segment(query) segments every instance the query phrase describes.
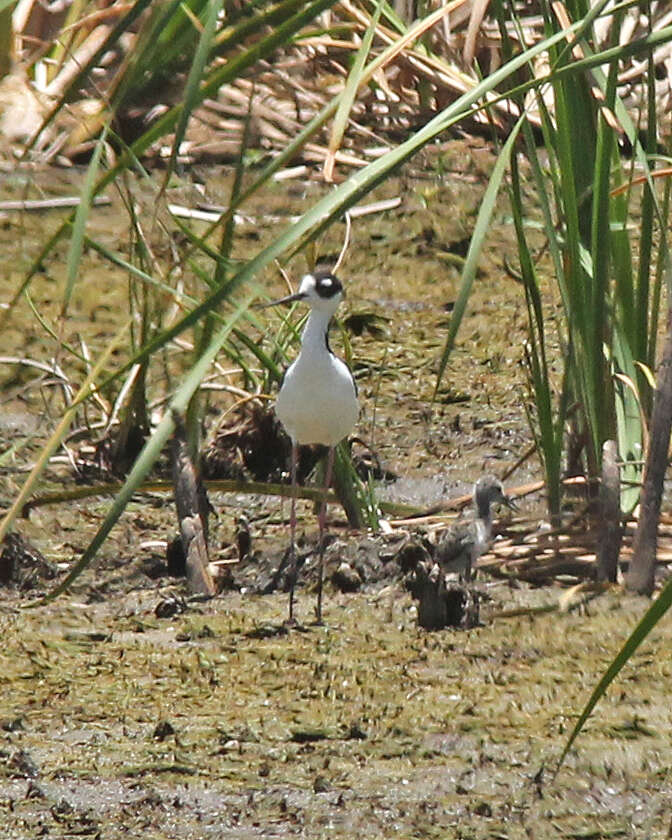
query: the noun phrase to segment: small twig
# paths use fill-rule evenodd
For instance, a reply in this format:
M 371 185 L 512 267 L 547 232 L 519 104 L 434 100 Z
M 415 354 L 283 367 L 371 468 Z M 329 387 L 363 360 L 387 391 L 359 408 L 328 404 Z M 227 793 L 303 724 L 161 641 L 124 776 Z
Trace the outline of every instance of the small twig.
M 136 379 L 141 368 L 140 364 L 136 364 L 130 370 L 118 394 L 111 411 L 109 413 L 107 422 L 105 426 L 104 434 L 108 434 L 113 424 L 117 422 L 120 411 L 128 393 L 132 387 Z
M 286 285 L 287 290 L 291 294 L 293 290 L 290 278 L 288 273 L 284 267 L 280 263 L 277 259 L 274 262 Z
M 352 219 L 372 214 L 384 212 L 388 210 L 395 209 L 401 205 L 402 201 L 401 196 L 379 201 L 364 205 L 359 205 L 350 209 L 346 215 Z
M 0 211 L 39 211 L 53 209 L 66 209 L 76 207 L 81 203 L 81 198 L 77 196 L 70 197 L 58 197 L 47 199 L 13 200 L 0 201 Z M 112 203 L 111 199 L 106 196 L 95 196 L 90 203 L 94 206 L 106 206 Z
M 25 357 L 5 356 L 0 356 L 0 364 L 14 364 L 34 367 L 57 377 L 67 382 L 65 375 L 59 368 L 52 365 Z
M 333 269 L 334 274 L 337 273 L 342 263 L 349 246 L 352 222 L 351 221 L 351 212 L 347 211 L 345 215 L 345 221 L 346 227 L 344 241 L 339 256 Z
M 116 495 L 122 488 L 122 482 L 109 482 L 90 486 L 79 486 L 64 490 L 46 493 L 34 497 L 23 505 L 22 516 L 27 516 L 31 509 L 48 505 L 89 498 L 101 495 Z M 231 479 L 210 479 L 203 482 L 208 492 L 243 493 L 272 496 L 291 497 L 293 491 L 290 484 L 256 482 Z M 330 505 L 338 502 L 337 496 L 331 491 L 325 494 L 324 488 L 299 486 L 298 491 L 298 498 L 313 502 L 320 502 L 325 499 Z M 136 493 L 171 493 L 175 489 L 171 481 L 150 481 L 140 484 Z M 400 503 L 380 502 L 382 512 L 408 516 L 416 509 L 412 506 Z
M 309 172 L 307 165 L 300 165 L 293 167 L 284 169 L 277 172 L 273 175 L 273 180 L 278 182 L 295 178 L 299 178 L 307 176 Z

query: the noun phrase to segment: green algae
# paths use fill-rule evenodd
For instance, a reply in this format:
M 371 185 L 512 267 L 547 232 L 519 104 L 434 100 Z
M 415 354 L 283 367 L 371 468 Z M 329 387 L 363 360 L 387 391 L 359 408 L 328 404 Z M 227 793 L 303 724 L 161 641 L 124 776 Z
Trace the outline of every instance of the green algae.
M 329 594 L 325 625 L 262 640 L 248 635 L 256 622 L 281 623 L 286 609 L 285 597 L 225 595 L 169 621 L 150 620 L 158 592 L 149 590 L 134 598 L 133 614 L 156 628 L 132 634 L 117 601 L 84 607 L 68 598 L 47 607 L 2 616 L 3 647 L 0 662 L 4 717 L 21 723 L 2 732 L 0 770 L 13 791 L 11 817 L 33 826 L 44 817 L 44 803 L 19 795 L 29 782 L 14 769 L 13 758 L 20 751 L 32 757 L 48 804 L 63 783 L 85 790 L 106 837 L 125 836 L 119 801 L 99 802 L 95 790 L 115 782 L 126 792 L 150 787 L 163 804 L 161 815 L 148 808 L 146 817 L 158 837 L 215 836 L 243 800 L 254 802 L 238 823 L 265 836 L 288 833 L 299 819 L 307 836 L 321 836 L 327 822 L 331 836 L 344 837 L 373 828 L 374 836 L 426 836 L 460 826 L 466 836 L 572 836 L 628 830 L 633 837 L 667 813 L 670 789 L 669 628 L 663 628 L 603 704 L 557 780 L 550 778 L 568 727 L 586 693 L 635 619 L 640 602 L 628 602 L 615 609 L 610 595 L 588 615 L 560 614 L 498 622 L 464 633 L 427 634 L 417 628 L 410 599 L 399 593 L 392 611 L 382 599 Z M 215 796 L 217 803 L 205 812 L 184 804 L 171 832 L 160 833 L 184 785 L 192 797 Z M 172 735 L 156 737 L 159 721 L 169 721 Z M 104 628 L 105 638 L 90 640 L 91 624 Z M 210 632 L 200 636 L 193 629 L 207 625 Z M 9 818 L 9 798 L 0 801 Z

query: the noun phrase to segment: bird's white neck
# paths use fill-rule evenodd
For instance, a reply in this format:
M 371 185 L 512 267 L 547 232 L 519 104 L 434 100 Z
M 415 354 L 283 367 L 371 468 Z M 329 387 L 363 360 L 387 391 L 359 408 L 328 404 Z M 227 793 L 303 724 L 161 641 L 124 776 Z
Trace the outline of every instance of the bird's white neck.
M 305 352 L 307 356 L 313 358 L 328 354 L 327 339 L 328 327 L 332 316 L 331 313 L 321 311 L 317 309 L 312 309 L 309 315 L 302 334 L 302 340 L 301 353 Z
M 492 534 L 492 518 L 489 514 L 485 517 L 479 517 L 476 519 L 474 524 L 478 543 L 485 543 L 490 541 Z
M 493 523 L 490 498 L 486 497 L 482 494 L 476 493 L 474 499 L 476 510 L 476 525 L 479 537 L 482 541 L 487 542 L 491 539 Z

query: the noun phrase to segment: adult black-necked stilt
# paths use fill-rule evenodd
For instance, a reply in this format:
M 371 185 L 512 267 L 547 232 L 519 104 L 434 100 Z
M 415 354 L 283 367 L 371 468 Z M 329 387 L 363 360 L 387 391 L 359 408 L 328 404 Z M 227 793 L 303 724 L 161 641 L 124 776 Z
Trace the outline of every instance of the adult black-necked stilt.
M 303 331 L 299 355 L 286 371 L 277 399 L 275 408 L 276 414 L 292 440 L 291 469 L 292 494 L 290 520 L 290 573 L 289 621 L 293 620 L 294 589 L 297 575 L 297 565 L 295 543 L 298 445 L 321 444 L 328 447 L 325 481 L 325 494 L 329 487 L 333 471 L 334 447 L 350 433 L 358 419 L 359 407 L 355 381 L 347 365 L 330 351 L 328 333 L 330 322 L 345 294 L 341 281 L 329 271 L 316 271 L 304 276 L 296 293 L 268 304 L 273 305 L 304 301 L 311 309 Z M 324 539 L 326 512 L 326 500 L 322 500 L 318 517 L 319 534 L 318 590 L 316 612 L 318 624 L 322 619 L 322 602 Z
M 492 514 L 491 507 L 493 503 L 502 503 L 514 510 L 516 505 L 505 493 L 501 482 L 496 477 L 488 475 L 478 479 L 473 488 L 473 501 L 476 512 L 476 518 L 470 522 L 456 525 L 450 528 L 440 537 L 435 554 L 435 559 L 443 571 L 457 572 L 468 582 L 471 578 L 472 569 L 478 559 L 489 547 L 492 537 Z

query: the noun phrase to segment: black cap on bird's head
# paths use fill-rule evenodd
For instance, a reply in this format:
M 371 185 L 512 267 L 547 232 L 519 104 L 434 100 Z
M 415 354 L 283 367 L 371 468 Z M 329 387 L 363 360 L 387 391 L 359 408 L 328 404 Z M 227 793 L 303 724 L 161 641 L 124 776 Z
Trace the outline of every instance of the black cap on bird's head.
M 334 313 L 345 296 L 345 291 L 341 282 L 334 274 L 327 270 L 319 270 L 304 275 L 297 292 L 274 301 L 262 305 L 264 308 L 281 304 L 287 304 L 298 301 L 303 301 L 312 308 Z
M 321 270 L 305 276 L 302 281 L 302 287 L 305 280 L 308 286 L 312 285 L 318 296 L 324 299 L 330 299 L 340 294 L 341 298 L 345 298 L 345 293 L 341 281 L 333 274 L 327 270 Z

